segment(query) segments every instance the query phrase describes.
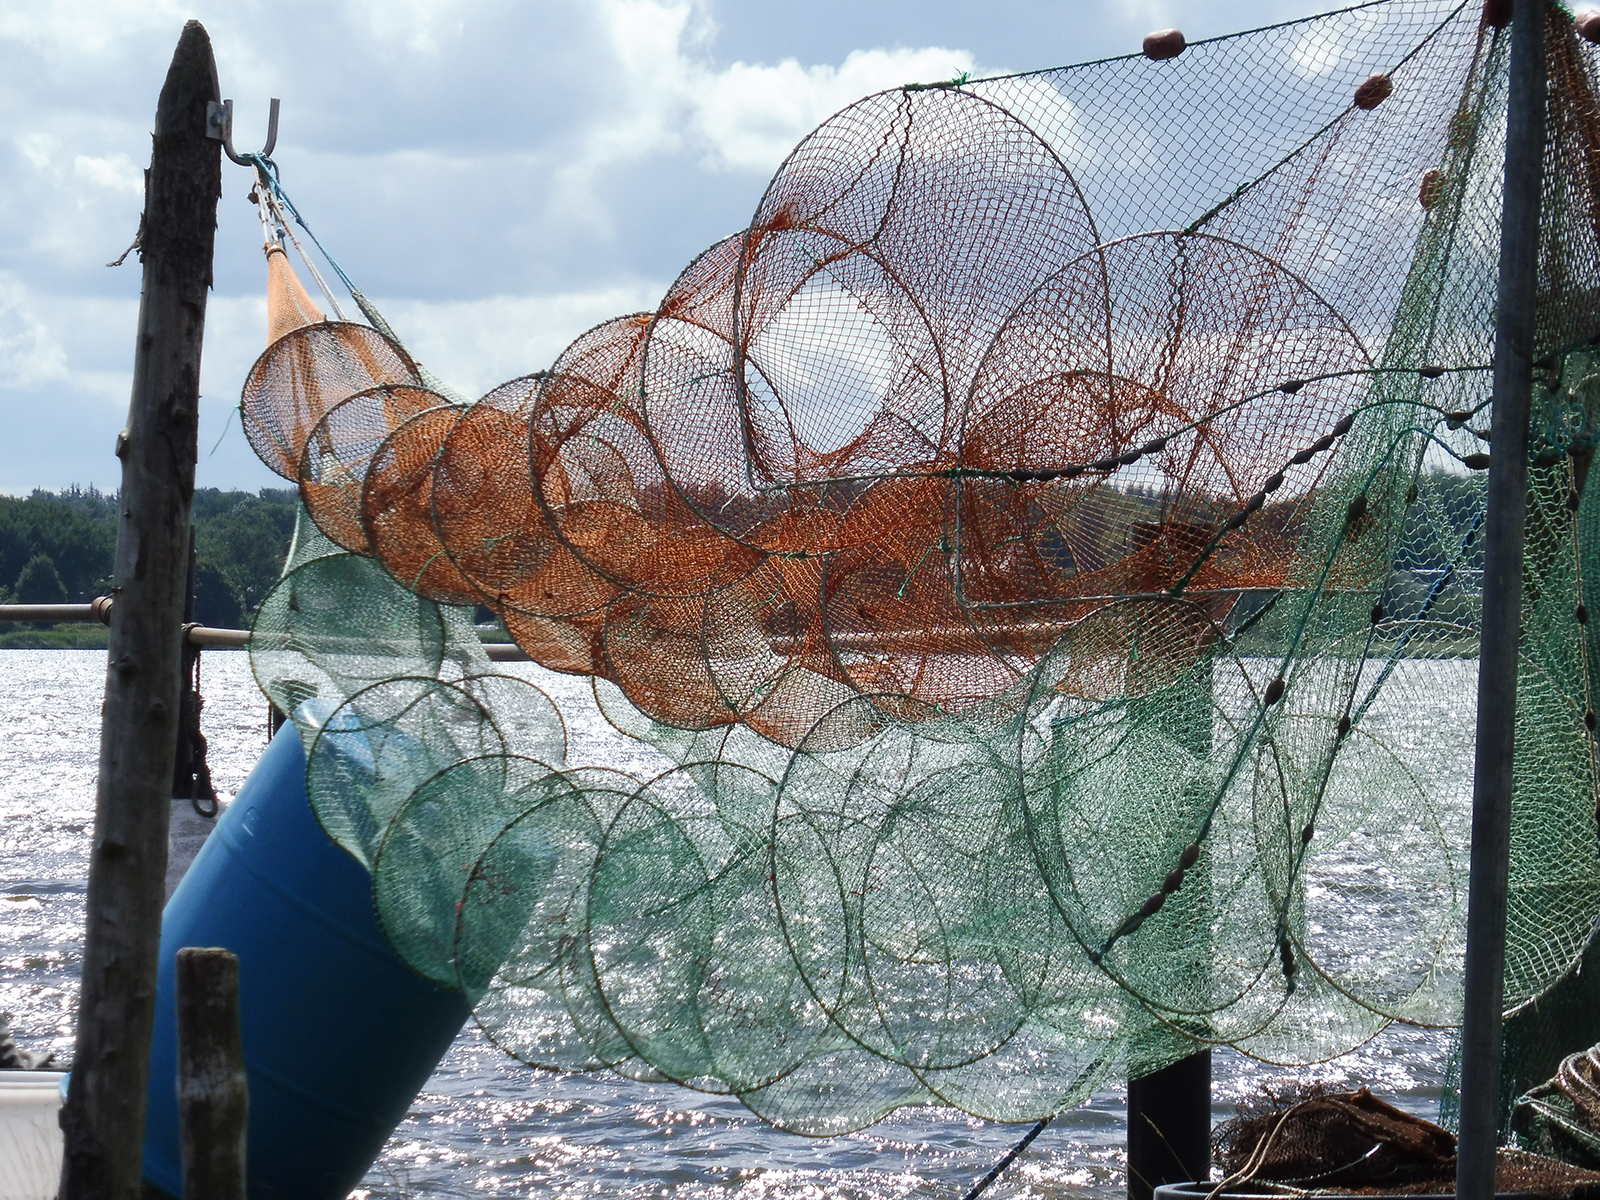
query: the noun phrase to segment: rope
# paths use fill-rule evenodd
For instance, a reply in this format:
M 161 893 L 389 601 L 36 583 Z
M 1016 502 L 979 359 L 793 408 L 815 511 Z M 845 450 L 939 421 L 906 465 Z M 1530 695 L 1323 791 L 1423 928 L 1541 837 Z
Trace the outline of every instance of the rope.
M 259 154 L 246 154 L 246 158 L 256 167 L 262 190 L 275 208 L 282 228 L 296 248 L 339 319 L 346 318 L 315 266 L 283 218 L 286 213 L 301 227 L 338 278 L 365 318 L 379 333 L 409 354 L 404 343 L 380 312 L 364 295 L 347 273 L 322 243 L 283 188 L 277 166 L 271 159 Z M 417 362 L 418 372 L 424 385 L 456 403 L 467 403 L 466 399 L 424 366 Z
M 188 643 L 187 626 L 184 645 L 186 677 L 180 700 L 180 715 L 181 733 L 179 742 L 180 758 L 176 765 L 176 798 L 190 800 L 195 812 L 208 820 L 217 816 L 219 810 L 218 797 L 212 780 L 207 757 L 208 743 L 201 729 L 201 713 L 205 701 L 200 691 L 200 648 Z
M 353 298 L 357 294 L 357 290 L 352 280 L 318 239 L 281 185 L 278 169 L 271 159 L 259 154 L 252 153 L 244 156 L 256 166 L 259 176 L 273 198 L 304 230 Z
M 289 239 L 309 271 L 322 294 L 338 320 L 342 321 L 347 320 L 336 298 L 313 262 L 284 218 L 284 206 L 280 200 L 269 192 L 265 199 L 272 207 L 280 228 Z
M 1205 1200 L 1216 1200 L 1229 1187 L 1253 1181 L 1266 1162 L 1268 1153 L 1290 1116 L 1299 1111 L 1309 1101 L 1301 1101 L 1283 1112 L 1267 1136 L 1260 1141 L 1252 1151 L 1244 1166 L 1215 1185 Z
M 254 163 L 274 202 L 303 229 L 362 312 L 378 331 L 397 345 L 403 345 L 385 319 L 365 297 L 348 274 L 320 241 L 283 187 L 277 166 L 269 159 L 257 153 L 244 156 Z M 326 294 L 327 288 L 285 222 L 284 229 L 294 243 Z M 338 308 L 330 294 L 329 299 L 338 313 Z
M 963 1200 L 974 1200 L 991 1185 L 1051 1122 L 1056 1114 L 1052 1114 L 1037 1122 L 1010 1152 L 966 1194 Z

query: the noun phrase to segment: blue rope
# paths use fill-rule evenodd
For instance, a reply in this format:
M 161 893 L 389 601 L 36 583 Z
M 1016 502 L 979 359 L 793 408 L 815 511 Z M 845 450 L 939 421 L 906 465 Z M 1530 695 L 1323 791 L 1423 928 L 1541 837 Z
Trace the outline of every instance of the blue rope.
M 260 179 L 267 183 L 273 195 L 303 229 L 350 294 L 360 305 L 360 292 L 343 268 L 320 241 L 282 186 L 277 167 L 270 159 L 258 153 L 250 153 L 243 156 L 256 166 Z
M 256 167 L 259 180 L 268 186 L 272 195 L 302 228 L 343 285 L 362 313 L 377 331 L 410 356 L 410 351 L 375 306 L 370 302 L 319 239 L 283 188 L 276 164 L 269 158 L 259 153 L 249 153 L 243 156 Z M 462 402 L 459 396 L 442 381 L 419 365 L 419 370 L 424 384 L 454 402 Z

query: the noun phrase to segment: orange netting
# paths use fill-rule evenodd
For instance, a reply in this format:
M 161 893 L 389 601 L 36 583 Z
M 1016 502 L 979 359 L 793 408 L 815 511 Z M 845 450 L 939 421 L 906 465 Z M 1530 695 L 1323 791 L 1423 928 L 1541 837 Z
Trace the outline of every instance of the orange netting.
M 656 312 L 613 320 L 578 339 L 547 373 L 504 384 L 471 409 L 405 422 L 446 401 L 421 389 L 405 356 L 362 325 L 310 324 L 278 341 L 250 375 L 243 404 L 252 441 L 275 470 L 300 482 L 311 517 L 341 547 L 380 556 L 398 581 L 437 601 L 489 603 L 542 662 L 615 680 L 646 713 L 667 724 L 695 729 L 742 721 L 789 745 L 849 693 L 887 693 L 953 712 L 1004 693 L 1069 634 L 1096 647 L 1055 684 L 1063 694 L 1100 697 L 1125 691 L 1133 641 L 1164 664 L 1140 675 L 1146 688 L 1186 671 L 1242 595 L 1288 583 L 1324 471 L 1370 388 L 1374 356 L 1345 315 L 1298 274 L 1223 228 L 1139 235 L 1101 244 L 1081 191 L 1051 145 L 993 99 L 944 87 L 874 95 L 828 121 L 793 154 L 770 186 L 749 231 L 712 247 L 686 271 Z M 1368 587 L 1384 556 L 1349 548 L 1340 584 Z M 1279 216 L 1270 242 L 1295 238 L 1308 212 Z

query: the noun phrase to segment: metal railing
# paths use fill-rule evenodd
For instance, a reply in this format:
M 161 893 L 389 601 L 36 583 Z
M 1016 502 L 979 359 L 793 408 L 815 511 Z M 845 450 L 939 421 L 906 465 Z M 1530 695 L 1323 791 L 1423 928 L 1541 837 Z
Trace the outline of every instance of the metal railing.
M 113 597 L 101 596 L 86 604 L 0 604 L 0 622 L 98 623 L 109 625 L 113 603 Z M 252 640 L 251 630 L 220 628 L 191 624 L 185 627 L 185 637 L 190 644 L 209 648 L 247 648 Z M 513 643 L 484 642 L 483 646 L 488 658 L 496 662 L 531 661 L 528 655 Z

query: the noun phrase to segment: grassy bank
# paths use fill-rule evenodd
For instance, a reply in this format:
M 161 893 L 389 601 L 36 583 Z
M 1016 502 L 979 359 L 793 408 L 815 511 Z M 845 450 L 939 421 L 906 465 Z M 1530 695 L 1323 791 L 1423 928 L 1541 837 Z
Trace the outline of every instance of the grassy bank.
M 109 628 L 97 622 L 92 624 L 58 625 L 47 629 L 19 628 L 11 626 L 7 632 L 0 633 L 0 649 L 106 649 L 108 642 Z

